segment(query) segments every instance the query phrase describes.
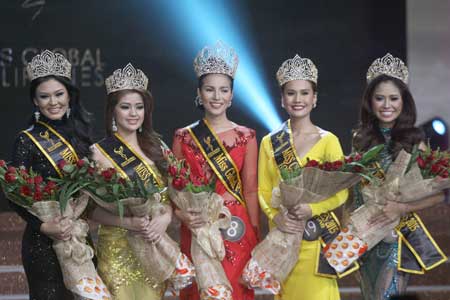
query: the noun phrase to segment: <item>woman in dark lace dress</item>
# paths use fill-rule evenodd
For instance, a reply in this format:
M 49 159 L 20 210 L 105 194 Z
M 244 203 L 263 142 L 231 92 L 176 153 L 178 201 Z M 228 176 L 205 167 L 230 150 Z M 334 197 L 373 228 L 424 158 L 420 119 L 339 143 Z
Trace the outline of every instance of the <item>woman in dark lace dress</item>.
M 45 178 L 50 177 L 58 177 L 57 161 L 59 157 L 69 160 L 86 156 L 91 142 L 88 115 L 81 104 L 79 98 L 79 90 L 70 82 L 71 74 L 71 65 L 62 55 L 46 51 L 34 57 L 32 62 L 28 64 L 28 72 L 31 80 L 30 91 L 30 98 L 35 107 L 34 117 L 30 121 L 31 127 L 19 133 L 15 141 L 12 158 L 12 165 L 30 168 L 39 173 Z M 73 299 L 72 293 L 65 288 L 61 271 L 56 255 L 52 247 L 52 239 L 70 239 L 71 222 L 63 218 L 56 218 L 49 222 L 42 222 L 22 207 L 10 202 L 11 207 L 27 222 L 22 242 L 22 260 L 27 278 L 29 287 L 30 300 L 50 300 Z
M 402 149 L 410 153 L 414 146 L 418 145 L 420 149 L 424 149 L 424 136 L 421 130 L 414 126 L 417 114 L 414 100 L 407 85 L 408 69 L 400 59 L 389 54 L 374 61 L 367 73 L 368 85 L 364 94 L 361 106 L 360 126 L 355 132 L 353 139 L 353 148 L 359 152 L 363 152 L 378 144 L 386 145 L 378 160 L 383 172 L 386 171 Z M 359 271 L 360 286 L 364 300 L 387 300 L 394 296 L 405 292 L 409 278 L 409 273 L 399 269 L 399 240 L 394 232 L 387 232 L 385 239 L 378 244 L 361 258 L 361 267 Z M 372 224 L 389 223 L 409 213 L 435 205 L 444 199 L 444 195 L 442 193 L 418 201 L 405 203 L 398 202 L 393 199 L 387 199 L 382 215 L 373 220 L 369 220 Z M 361 185 L 357 184 L 354 190 L 354 200 L 348 211 L 352 211 L 365 203 L 361 193 Z

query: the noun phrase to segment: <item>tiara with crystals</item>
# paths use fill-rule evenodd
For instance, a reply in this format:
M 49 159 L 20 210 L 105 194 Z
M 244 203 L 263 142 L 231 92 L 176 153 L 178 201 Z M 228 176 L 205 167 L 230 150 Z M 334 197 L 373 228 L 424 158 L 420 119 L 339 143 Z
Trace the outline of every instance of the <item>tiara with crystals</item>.
M 238 57 L 234 49 L 228 46 L 219 40 L 213 47 L 208 46 L 204 47 L 196 56 L 193 63 L 195 72 L 198 78 L 205 74 L 209 74 L 213 73 L 220 74 L 224 74 L 234 78 L 237 68 L 239 61 Z
M 121 90 L 132 89 L 142 90 L 146 90 L 148 85 L 148 79 L 146 75 L 139 69 L 135 69 L 129 62 L 123 69 L 118 69 L 113 72 L 113 74 L 106 78 L 105 82 L 107 94 Z
M 71 65 L 67 59 L 63 55 L 59 53 L 55 53 L 46 49 L 42 53 L 35 56 L 32 59 L 27 65 L 27 70 L 28 76 L 31 81 L 37 78 L 53 75 L 58 76 L 62 76 L 71 79 Z
M 384 74 L 402 80 L 406 84 L 408 83 L 408 79 L 409 73 L 407 67 L 402 60 L 393 56 L 388 52 L 384 57 L 376 59 L 371 65 L 368 70 L 366 77 L 368 83 L 374 79 L 378 76 Z
M 282 86 L 287 82 L 295 80 L 308 80 L 313 82 L 317 84 L 318 75 L 318 71 L 315 65 L 310 59 L 306 58 L 301 58 L 297 53 L 294 58 L 284 61 L 281 66 L 278 70 L 276 74 L 277 79 L 280 86 Z

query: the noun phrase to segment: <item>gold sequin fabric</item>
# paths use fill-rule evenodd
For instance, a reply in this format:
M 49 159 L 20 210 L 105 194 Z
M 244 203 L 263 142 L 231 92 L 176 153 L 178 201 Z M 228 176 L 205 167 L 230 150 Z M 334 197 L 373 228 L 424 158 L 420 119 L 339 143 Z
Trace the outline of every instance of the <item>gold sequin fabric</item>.
M 99 274 L 116 300 L 121 299 L 118 295 L 123 293 L 119 292 L 124 288 L 130 288 L 130 286 L 135 286 L 141 290 L 132 293 L 142 295 L 142 293 L 146 294 L 145 299 L 161 299 L 164 291 L 164 283 L 159 283 L 146 276 L 143 270 L 128 244 L 126 235 L 128 230 L 118 227 L 101 225 L 99 229 L 99 233 L 97 249 L 98 265 Z M 142 291 L 142 287 L 148 288 L 148 291 Z M 130 296 L 125 299 L 133 299 Z

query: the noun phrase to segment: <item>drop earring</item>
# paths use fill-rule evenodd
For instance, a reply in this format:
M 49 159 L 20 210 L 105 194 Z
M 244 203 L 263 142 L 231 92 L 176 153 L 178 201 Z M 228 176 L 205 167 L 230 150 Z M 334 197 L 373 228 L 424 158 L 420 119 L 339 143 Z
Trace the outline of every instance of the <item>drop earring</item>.
M 38 122 L 40 117 L 40 112 L 38 108 L 37 107 L 34 113 L 34 117 L 36 122 Z
M 71 108 L 69 107 L 66 111 L 66 115 L 67 119 L 69 119 L 71 112 Z
M 111 127 L 113 132 L 117 132 L 118 130 L 115 119 L 114 117 L 112 120 L 112 127 Z
M 143 126 L 139 127 L 138 132 L 141 133 L 142 133 L 142 127 Z

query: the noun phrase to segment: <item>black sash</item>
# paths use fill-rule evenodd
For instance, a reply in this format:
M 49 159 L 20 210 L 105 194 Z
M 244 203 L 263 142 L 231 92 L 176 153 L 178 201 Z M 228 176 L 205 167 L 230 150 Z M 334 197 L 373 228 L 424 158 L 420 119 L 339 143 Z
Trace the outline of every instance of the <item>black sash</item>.
M 57 165 L 58 161 L 63 160 L 73 164 L 77 162 L 79 158 L 71 144 L 61 135 L 53 128 L 50 125 L 40 121 L 37 121 L 31 129 L 23 131 L 32 141 L 48 160 L 54 168 L 60 177 L 62 177 L 61 171 Z
M 439 247 L 430 234 L 417 214 L 411 213 L 401 218 L 400 224 L 396 227 L 396 231 L 399 237 L 399 251 L 398 270 L 410 273 L 419 274 L 423 274 L 427 271 L 430 270 L 447 261 L 447 257 Z
M 331 211 L 309 219 L 306 223 L 305 231 L 303 235 L 303 240 L 311 241 L 319 239 L 318 252 L 319 254 L 317 259 L 315 275 L 334 278 L 338 277 L 339 278 L 346 276 L 359 268 L 359 265 L 356 263 L 343 273 L 337 273 L 328 263 L 321 250 L 327 243 L 332 241 L 338 234 L 340 230 L 340 225 L 335 215 Z M 281 128 L 271 134 L 270 138 L 275 160 L 277 164 L 280 175 L 282 170 L 294 170 L 301 167 L 299 159 L 295 149 L 290 124 L 290 119 L 282 124 Z
M 124 178 L 129 179 L 138 177 L 144 184 L 148 184 L 149 182 L 158 187 L 163 188 L 164 184 L 162 180 L 148 163 L 121 138 L 119 134 L 115 133 L 113 136 L 106 138 L 95 144 L 101 153 L 108 159 L 121 175 Z
M 208 123 L 206 119 L 202 119 L 187 127 L 187 129 L 194 141 L 211 168 L 230 194 L 234 196 L 242 205 L 245 205 L 245 201 L 242 192 L 242 184 L 239 172 L 233 160 L 225 148 Z

